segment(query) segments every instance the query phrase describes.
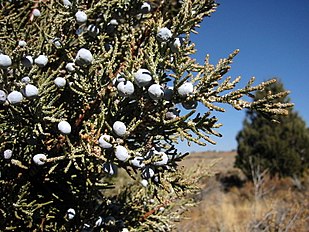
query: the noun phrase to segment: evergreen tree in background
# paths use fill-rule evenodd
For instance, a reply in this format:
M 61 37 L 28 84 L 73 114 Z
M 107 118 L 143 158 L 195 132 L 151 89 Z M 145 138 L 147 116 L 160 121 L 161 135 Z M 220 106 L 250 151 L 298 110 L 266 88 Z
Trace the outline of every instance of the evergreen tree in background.
M 285 176 L 298 176 L 302 174 L 304 170 L 308 168 L 309 163 L 309 133 L 305 123 L 297 113 L 291 109 L 287 117 L 277 116 L 271 118 L 279 123 L 273 123 L 268 114 L 262 111 L 260 112 L 249 110 L 247 110 L 245 119 L 243 123 L 243 129 L 238 133 L 237 138 L 238 146 L 235 166 L 243 170 L 243 171 L 247 177 L 252 178 L 252 169 L 260 168 L 261 171 L 268 169 L 271 176 L 278 175 L 282 177 Z M 263 99 L 268 93 L 276 94 L 285 90 L 282 83 L 278 81 L 277 82 L 269 86 L 263 91 L 258 91 L 254 99 L 256 101 Z M 280 101 L 287 103 L 290 102 L 290 98 L 286 97 Z
M 240 78 L 225 77 L 238 50 L 213 65 L 206 56 L 204 64 L 197 63 L 191 56 L 197 51 L 189 38 L 203 19 L 210 16 L 217 9 L 217 3 L 212 0 L 161 1 L 121 0 L 43 0 L 29 1 L 0 1 L 0 216 L 0 231 L 127 231 L 169 231 L 172 215 L 169 210 L 180 195 L 192 187 L 192 181 L 177 169 L 178 163 L 187 153 L 183 154 L 174 147 L 179 140 L 204 146 L 208 143 L 214 143 L 212 136 L 222 136 L 215 130 L 222 125 L 212 114 L 214 110 L 223 112 L 222 103 L 231 105 L 238 110 L 248 108 L 275 114 L 286 115 L 291 104 L 277 103 L 271 100 L 286 96 L 287 92 L 268 96 L 262 101 L 252 102 L 244 101 L 243 97 L 258 90 L 262 90 L 276 80 L 272 80 L 253 86 L 253 77 L 245 87 L 235 88 Z M 114 196 L 110 196 L 106 192 L 118 178 L 111 179 L 119 170 L 124 170 L 133 178 L 137 179 L 136 184 L 124 189 Z M 204 108 L 203 113 L 195 112 L 198 104 Z

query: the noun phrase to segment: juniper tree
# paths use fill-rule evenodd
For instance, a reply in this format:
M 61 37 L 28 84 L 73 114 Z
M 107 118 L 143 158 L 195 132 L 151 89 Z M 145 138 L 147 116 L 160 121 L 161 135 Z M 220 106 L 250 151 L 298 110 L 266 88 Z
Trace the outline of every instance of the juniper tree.
M 278 114 L 287 114 L 288 104 L 272 103 L 287 92 L 267 96 L 262 100 L 251 102 L 243 100 L 243 96 L 250 96 L 254 91 L 263 89 L 276 80 L 272 80 L 253 86 L 254 77 L 242 88 L 234 89 L 241 78 L 225 77 L 238 50 L 221 60 L 216 65 L 210 64 L 208 55 L 202 65 L 198 63 L 190 56 L 196 52 L 195 45 L 190 40 L 190 34 L 195 33 L 200 22 L 216 10 L 217 4 L 214 0 L 158 1 L 145 2 L 138 0 L 70 0 L 14 1 L 1 1 L 0 20 L 0 90 L 0 124 L 1 178 L 0 183 L 1 211 L 0 229 L 26 231 L 67 231 L 98 230 L 121 231 L 123 227 L 132 230 L 151 230 L 164 231 L 168 230 L 167 216 L 156 214 L 158 205 L 170 203 L 170 196 L 174 193 L 179 194 L 186 190 L 188 180 L 182 179 L 176 164 L 188 153 L 182 154 L 174 146 L 179 140 L 196 143 L 202 146 L 214 142 L 212 136 L 222 136 L 215 130 L 221 125 L 211 111 L 225 111 L 218 103 L 230 104 L 238 110 L 245 108 Z M 145 188 L 130 187 L 114 198 L 107 198 L 104 190 L 111 187 L 107 178 L 116 173 L 118 169 L 124 169 L 134 178 L 139 175 Z M 156 198 L 159 203 L 155 206 L 143 203 L 147 197 Z M 203 115 L 195 111 L 198 104 L 203 105 L 206 111 Z M 180 111 L 178 105 L 182 105 L 186 110 Z
M 278 116 L 278 115 L 269 120 L 270 115 L 267 115 L 263 112 L 255 112 L 251 110 L 247 110 L 245 119 L 243 123 L 243 129 L 238 133 L 237 138 L 238 145 L 235 165 L 244 171 L 247 177 L 252 178 L 252 170 L 259 168 L 261 172 L 267 170 L 271 176 L 277 175 L 281 176 L 300 176 L 304 170 L 308 169 L 309 153 L 309 133 L 305 123 L 298 113 L 290 109 L 289 115 L 286 117 Z M 279 80 L 277 82 L 266 87 L 264 91 L 259 91 L 254 98 L 255 101 L 265 98 L 268 93 L 277 94 L 285 91 L 283 84 Z M 277 104 L 282 104 L 281 102 L 288 104 L 291 100 L 286 96 L 280 100 L 276 100 Z M 272 120 L 278 121 L 278 123 L 272 123 Z

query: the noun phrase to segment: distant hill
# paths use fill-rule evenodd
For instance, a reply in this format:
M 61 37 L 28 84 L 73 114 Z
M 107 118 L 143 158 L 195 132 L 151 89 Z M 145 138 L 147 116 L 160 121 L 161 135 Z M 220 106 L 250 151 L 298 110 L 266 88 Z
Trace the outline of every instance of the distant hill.
M 236 151 L 229 151 L 225 152 L 217 151 L 207 151 L 203 152 L 194 152 L 192 153 L 183 160 L 180 164 L 186 168 L 196 164 L 204 164 L 202 163 L 208 164 L 217 160 L 216 164 L 212 169 L 212 171 L 216 173 L 233 169 L 236 153 L 237 155 Z

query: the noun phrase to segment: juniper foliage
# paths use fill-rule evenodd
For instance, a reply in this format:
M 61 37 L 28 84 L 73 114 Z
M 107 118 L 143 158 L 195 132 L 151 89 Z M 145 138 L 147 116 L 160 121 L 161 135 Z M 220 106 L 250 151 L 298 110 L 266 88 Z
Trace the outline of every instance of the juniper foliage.
M 253 86 L 253 77 L 244 88 L 233 90 L 241 78 L 225 77 L 238 50 L 214 65 L 210 64 L 208 55 L 202 65 L 190 57 L 196 52 L 195 45 L 190 40 L 190 34 L 195 33 L 200 22 L 216 10 L 217 4 L 214 0 L 161 1 L 119 0 L 57 0 L 23 1 L 13 0 L 0 2 L 0 87 L 1 91 L 0 114 L 0 151 L 4 154 L 0 161 L 1 166 L 0 195 L 1 199 L 0 230 L 39 231 L 68 231 L 95 230 L 120 231 L 124 228 L 165 231 L 169 229 L 168 218 L 143 203 L 148 196 L 157 197 L 158 202 L 169 202 L 167 193 L 182 194 L 189 186 L 177 170 L 177 164 L 186 154 L 179 153 L 174 145 L 180 140 L 203 145 L 214 142 L 212 136 L 222 136 L 215 130 L 222 125 L 211 114 L 212 110 L 225 111 L 218 103 L 230 104 L 238 110 L 245 108 L 277 114 L 286 114 L 289 104 L 272 102 L 288 92 L 265 96 L 262 100 L 251 102 L 241 99 L 257 90 L 262 90 L 276 80 L 272 80 Z M 106 198 L 104 190 L 111 187 L 107 177 L 116 173 L 118 168 L 126 170 L 134 179 L 138 174 L 148 186 L 144 191 L 137 187 L 124 192 L 113 200 Z M 206 114 L 196 113 L 197 104 L 203 105 L 206 110 Z M 187 109 L 179 112 L 178 108 L 181 104 Z

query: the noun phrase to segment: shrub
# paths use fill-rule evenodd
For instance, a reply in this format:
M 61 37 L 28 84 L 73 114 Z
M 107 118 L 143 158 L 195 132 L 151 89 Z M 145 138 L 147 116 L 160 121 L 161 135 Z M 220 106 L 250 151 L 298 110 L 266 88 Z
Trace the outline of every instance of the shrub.
M 252 110 L 248 110 L 243 124 L 243 129 L 238 133 L 237 137 L 238 147 L 235 165 L 244 171 L 244 172 L 251 180 L 255 172 L 258 168 L 261 172 L 267 170 L 271 176 L 277 175 L 281 176 L 299 176 L 308 168 L 309 154 L 309 134 L 305 123 L 299 115 L 291 109 L 287 117 L 278 116 L 271 118 L 279 123 L 274 123 L 270 120 L 269 116 L 263 112 L 253 112 Z M 254 100 L 258 101 L 266 96 L 267 92 L 270 92 L 274 94 L 284 91 L 283 83 L 277 82 L 265 88 L 265 91 L 256 93 Z M 291 100 L 286 97 L 281 100 L 287 103 Z M 278 99 L 278 104 L 281 104 Z
M 261 89 L 274 82 L 273 80 L 253 86 L 253 78 L 244 88 L 233 90 L 240 79 L 223 78 L 229 69 L 237 50 L 216 65 L 210 64 L 208 55 L 204 64 L 199 64 L 190 57 L 195 51 L 195 46 L 190 41 L 190 35 L 204 18 L 210 16 L 217 6 L 214 0 L 178 1 L 153 1 L 149 3 L 138 0 L 110 0 L 16 1 L 0 2 L 0 87 L 1 91 L 0 114 L 0 153 L 10 150 L 1 161 L 0 197 L 2 202 L 0 213 L 0 230 L 39 231 L 63 231 L 100 230 L 119 231 L 123 229 L 165 231 L 169 228 L 167 217 L 149 215 L 142 217 L 150 208 L 143 203 L 150 197 L 162 201 L 170 195 L 165 192 L 180 193 L 189 187 L 177 171 L 177 162 L 187 155 L 178 152 L 174 145 L 179 139 L 203 145 L 214 142 L 209 136 L 222 136 L 214 129 L 219 127 L 218 119 L 210 116 L 212 110 L 225 111 L 216 103 L 229 103 L 237 109 L 250 108 L 272 112 L 274 107 L 277 114 L 286 114 L 286 104 L 274 105 L 267 100 L 252 103 L 241 100 L 242 96 Z M 105 190 L 111 187 L 109 176 L 117 173 L 117 169 L 124 169 L 134 178 L 138 175 L 145 187 L 145 191 L 126 189 L 115 199 L 107 197 Z M 197 104 L 203 104 L 207 110 L 206 114 L 196 113 Z M 28 95 L 25 91 L 27 84 L 31 84 L 33 91 Z M 179 112 L 180 104 L 186 109 Z M 276 100 L 279 95 L 271 95 Z

